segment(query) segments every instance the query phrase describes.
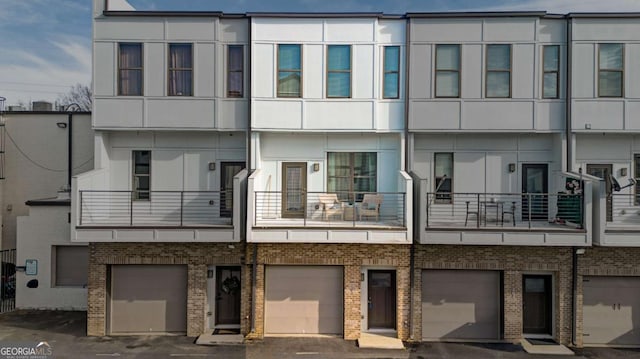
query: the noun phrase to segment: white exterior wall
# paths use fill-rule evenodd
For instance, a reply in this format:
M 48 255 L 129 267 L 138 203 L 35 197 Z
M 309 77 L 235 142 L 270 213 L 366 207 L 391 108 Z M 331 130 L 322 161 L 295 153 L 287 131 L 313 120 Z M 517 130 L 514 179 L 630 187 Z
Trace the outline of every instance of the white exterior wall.
M 636 133 L 640 131 L 640 118 L 636 115 L 640 110 L 640 84 L 637 80 L 640 75 L 640 42 L 637 35 L 640 31 L 640 20 L 615 18 L 607 19 L 584 19 L 578 18 L 572 20 L 572 66 L 574 73 L 572 80 L 572 131 L 587 133 L 593 131 L 620 132 L 622 131 Z M 598 98 L 598 47 L 598 43 L 624 43 L 624 81 L 623 98 Z
M 252 18 L 252 55 L 255 60 L 252 64 L 252 128 L 257 130 L 349 131 L 401 131 L 404 126 L 405 21 L 370 18 L 330 19 Z M 326 98 L 326 57 L 327 45 L 342 44 L 352 45 L 351 99 Z M 302 98 L 277 98 L 277 44 L 302 44 Z M 399 46 L 401 50 L 399 85 L 400 97 L 396 99 L 383 99 L 383 46 Z
M 68 182 L 68 128 L 58 128 L 57 123 L 68 123 L 68 113 L 25 113 L 3 114 L 7 136 L 5 137 L 4 172 L 5 179 L 0 181 L 2 190 L 2 244 L 1 249 L 16 248 L 16 217 L 29 214 L 29 207 L 25 205 L 26 201 L 54 196 L 58 190 Z M 72 175 L 93 169 L 93 134 L 91 128 L 91 114 L 73 114 L 73 134 Z
M 414 131 L 440 131 L 493 132 L 497 131 L 524 132 L 532 131 L 557 132 L 565 128 L 566 41 L 564 20 L 528 18 L 468 19 L 422 19 L 412 18 L 410 26 L 410 53 L 409 128 Z M 485 98 L 485 60 L 487 44 L 512 44 L 512 59 L 511 74 L 512 98 Z M 437 44 L 461 44 L 460 98 L 435 98 L 435 49 Z M 544 45 L 560 45 L 560 78 L 558 99 L 542 99 L 542 49 Z
M 99 16 L 94 19 L 93 55 L 94 125 L 96 129 L 197 129 L 242 130 L 247 128 L 248 104 L 246 97 L 248 90 L 247 75 L 248 67 L 247 48 L 245 45 L 244 98 L 226 98 L 226 83 L 227 45 L 248 44 L 248 21 L 244 19 L 220 19 L 216 17 L 111 17 Z M 143 96 L 117 96 L 118 58 L 118 42 L 138 42 L 143 44 Z M 168 86 L 168 43 L 193 43 L 193 96 L 167 96 Z
M 18 227 L 17 266 L 24 266 L 27 259 L 36 259 L 38 263 L 38 273 L 34 276 L 27 276 L 25 272 L 16 272 L 16 308 L 22 308 L 76 310 L 87 310 L 87 287 L 57 287 L 53 285 L 53 272 L 52 247 L 59 245 L 83 245 L 70 242 L 70 227 L 68 221 L 69 206 L 31 206 L 29 210 L 28 216 L 21 216 L 17 219 Z M 33 279 L 37 279 L 39 283 L 38 288 L 27 288 L 26 283 Z
M 454 156 L 453 183 L 453 192 L 460 193 L 520 193 L 522 186 L 522 165 L 528 163 L 548 163 L 549 193 L 555 193 L 565 188 L 560 178 L 562 142 L 559 134 L 528 134 L 512 135 L 490 134 L 414 134 L 414 150 L 413 171 L 422 179 L 426 179 L 427 192 L 435 192 L 434 163 L 434 154 L 442 152 L 452 152 Z M 511 173 L 507 170 L 510 163 L 516 164 L 516 171 Z
M 301 134 L 261 133 L 259 142 L 261 158 L 259 166 L 263 183 L 257 183 L 256 191 L 281 191 L 282 162 L 308 162 L 307 185 L 307 192 L 325 192 L 327 175 L 327 152 L 377 152 L 377 192 L 398 192 L 398 173 L 401 168 L 399 134 L 383 134 L 379 135 L 369 134 Z M 314 163 L 318 163 L 320 170 L 315 173 L 312 169 Z

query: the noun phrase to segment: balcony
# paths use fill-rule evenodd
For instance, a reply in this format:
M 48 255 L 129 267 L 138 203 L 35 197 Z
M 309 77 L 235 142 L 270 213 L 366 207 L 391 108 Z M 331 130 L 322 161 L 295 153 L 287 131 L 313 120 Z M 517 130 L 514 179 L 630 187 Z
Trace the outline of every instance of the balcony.
M 638 239 L 640 232 L 640 198 L 637 194 L 631 193 L 620 193 L 616 192 L 606 195 L 606 185 L 602 180 L 600 188 L 599 197 L 594 206 L 594 220 L 596 237 L 594 237 L 594 243 L 605 246 L 621 246 L 636 247 L 640 246 Z
M 564 193 L 442 193 L 426 192 L 426 180 L 420 180 L 419 206 L 420 244 L 500 245 L 582 246 L 591 244 L 591 214 L 592 184 L 585 180 L 583 190 L 576 194 Z
M 98 188 L 107 187 L 108 172 L 104 170 L 96 170 L 78 176 L 73 179 L 72 216 L 72 241 L 81 242 L 239 242 L 244 232 L 244 228 L 241 224 L 244 217 L 244 197 L 247 173 L 244 169 L 233 178 L 233 190 L 223 191 L 149 191 L 107 190 Z
M 406 173 L 401 172 L 398 179 L 398 192 L 377 192 L 373 193 L 355 192 L 290 191 L 267 191 L 253 190 L 260 187 L 263 182 L 260 170 L 256 170 L 248 179 L 248 216 L 247 220 L 248 230 L 247 241 L 252 242 L 313 242 L 336 243 L 410 243 L 412 222 L 411 214 L 412 200 L 412 180 Z

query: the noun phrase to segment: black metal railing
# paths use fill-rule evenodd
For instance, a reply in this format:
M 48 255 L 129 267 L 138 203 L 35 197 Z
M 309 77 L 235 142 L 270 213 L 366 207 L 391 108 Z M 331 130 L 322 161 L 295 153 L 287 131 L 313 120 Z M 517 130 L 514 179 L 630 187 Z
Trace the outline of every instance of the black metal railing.
M 583 199 L 582 194 L 514 193 L 427 193 L 426 228 L 443 228 L 452 227 L 477 228 L 493 226 L 505 226 L 531 228 L 540 227 L 544 224 L 561 225 L 576 228 L 583 228 Z
M 229 191 L 150 191 L 146 192 L 134 191 L 112 191 L 80 190 L 79 195 L 80 208 L 78 222 L 78 226 L 107 226 L 128 227 L 161 226 L 178 227 L 201 226 L 231 225 L 233 213 L 233 193 Z
M 15 309 L 16 281 L 16 249 L 9 249 L 7 250 L 0 250 L 0 313 L 11 311 Z
M 399 192 L 316 192 L 296 191 L 278 192 L 270 191 L 268 192 L 255 192 L 255 200 L 254 205 L 255 213 L 253 225 L 259 227 L 280 226 L 303 227 L 392 227 L 406 228 L 406 215 L 405 210 L 406 194 Z

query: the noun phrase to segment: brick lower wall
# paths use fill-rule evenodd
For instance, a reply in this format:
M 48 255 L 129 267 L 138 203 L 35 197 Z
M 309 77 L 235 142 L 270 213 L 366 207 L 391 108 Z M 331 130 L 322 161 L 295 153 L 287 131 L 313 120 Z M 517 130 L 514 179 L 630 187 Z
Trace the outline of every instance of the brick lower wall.
M 593 247 L 586 249 L 584 254 L 578 256 L 578 287 L 576 299 L 577 306 L 576 317 L 576 345 L 580 347 L 583 345 L 583 276 L 640 276 L 640 248 L 626 247 Z
M 554 327 L 555 339 L 565 345 L 571 344 L 572 279 L 572 249 L 568 247 L 482 246 L 444 245 L 417 245 L 415 255 L 414 305 L 412 339 L 421 341 L 422 333 L 422 308 L 421 304 L 422 282 L 422 269 L 498 270 L 503 272 L 503 282 L 504 340 L 515 341 L 521 339 L 523 323 L 522 316 L 522 275 L 528 273 L 549 273 L 553 275 L 554 291 Z
M 247 249 L 247 263 L 252 265 L 253 257 L 253 247 L 257 245 L 257 270 L 255 316 L 255 330 L 249 334 L 248 338 L 262 338 L 264 334 L 265 265 L 335 265 L 344 266 L 344 338 L 351 340 L 359 338 L 361 331 L 361 280 L 360 273 L 364 267 L 389 267 L 396 270 L 397 295 L 397 325 L 398 337 L 405 340 L 409 338 L 409 279 L 410 245 L 346 244 L 293 244 L 272 243 L 268 244 L 248 244 Z M 246 301 L 244 311 L 249 312 L 251 308 L 251 301 Z
M 232 248 L 226 243 L 90 243 L 90 256 L 88 286 L 88 293 L 87 336 L 103 336 L 107 334 L 107 310 L 108 290 L 107 285 L 108 269 L 110 265 L 119 264 L 163 264 L 188 265 L 187 302 L 187 336 L 197 336 L 203 333 L 206 326 L 205 310 L 207 302 L 207 270 L 209 265 L 239 265 L 243 263 L 245 254 L 244 245 L 236 244 Z M 249 320 L 245 302 L 250 296 L 250 267 L 242 266 L 241 280 L 244 284 L 242 295 L 241 329 L 242 333 L 247 333 Z

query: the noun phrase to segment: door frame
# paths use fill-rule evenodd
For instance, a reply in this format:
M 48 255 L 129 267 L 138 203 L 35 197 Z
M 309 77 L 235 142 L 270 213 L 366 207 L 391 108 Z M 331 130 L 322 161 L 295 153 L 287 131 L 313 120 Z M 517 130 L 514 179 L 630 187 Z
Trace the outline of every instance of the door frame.
M 397 328 L 398 312 L 397 308 L 398 296 L 398 291 L 397 270 L 395 267 L 383 266 L 375 266 L 373 267 L 362 267 L 361 272 L 361 332 L 368 332 L 391 333 L 397 333 Z M 393 273 L 395 299 L 394 314 L 395 319 L 393 328 L 369 328 L 368 298 L 369 294 L 369 271 L 384 271 Z
M 556 277 L 554 273 L 544 272 L 522 272 L 521 285 L 522 301 L 521 305 L 522 309 L 522 333 L 523 337 L 528 338 L 553 339 L 556 334 L 556 305 L 557 301 L 555 288 L 556 282 Z M 550 305 L 550 310 L 546 313 L 549 325 L 548 333 L 529 333 L 525 332 L 524 324 L 525 288 L 525 277 L 541 277 L 548 278 L 548 289 L 547 304 Z
M 222 208 L 227 198 L 222 198 L 223 194 L 226 189 L 224 186 L 225 171 L 228 166 L 240 165 L 242 169 L 246 169 L 246 161 L 220 161 L 219 187 L 219 192 L 221 196 L 220 201 L 219 207 L 220 217 L 228 218 L 232 217 L 233 209 L 229 210 Z M 232 206 L 233 204 L 233 186 L 232 189 L 231 196 Z
M 306 214 L 306 199 L 307 177 L 307 162 L 282 162 L 282 175 L 281 188 L 282 192 L 281 201 L 281 218 L 304 218 Z M 287 196 L 287 181 L 286 170 L 288 166 L 295 167 L 302 167 L 303 171 L 302 184 L 301 183 L 302 191 L 301 195 L 302 207 L 303 207 L 301 212 L 294 211 L 290 211 L 286 209 Z
M 206 308 L 208 308 L 204 313 L 206 328 L 212 330 L 217 328 L 238 329 L 240 328 L 240 322 L 237 324 L 215 324 L 217 320 L 216 315 L 216 300 L 215 300 L 217 288 L 218 267 L 236 267 L 240 269 L 242 275 L 242 265 L 209 265 L 207 268 L 207 299 Z M 240 316 L 240 321 L 242 320 L 242 316 Z M 242 277 L 240 279 L 242 284 Z
M 528 188 L 525 192 L 526 182 L 526 168 L 544 168 L 544 172 L 545 180 L 543 188 L 543 193 L 547 196 L 544 200 L 544 212 L 540 214 L 540 219 L 538 216 L 534 216 L 533 213 L 537 213 L 532 209 L 532 221 L 548 221 L 549 217 L 549 182 L 549 163 L 521 163 L 521 193 L 528 193 Z M 522 221 L 528 221 L 528 205 L 524 205 L 528 203 L 528 198 L 523 195 L 521 208 L 522 216 Z
M 605 182 L 605 192 L 606 196 L 605 203 L 606 206 L 605 211 L 605 217 L 607 222 L 612 221 L 612 200 L 613 202 L 612 194 L 613 192 L 611 186 L 611 181 L 608 176 L 602 180 L 606 181 Z M 587 163 L 585 167 L 586 167 L 586 173 L 590 175 L 589 170 L 591 168 L 605 168 L 609 171 L 609 175 L 613 176 L 613 163 Z

